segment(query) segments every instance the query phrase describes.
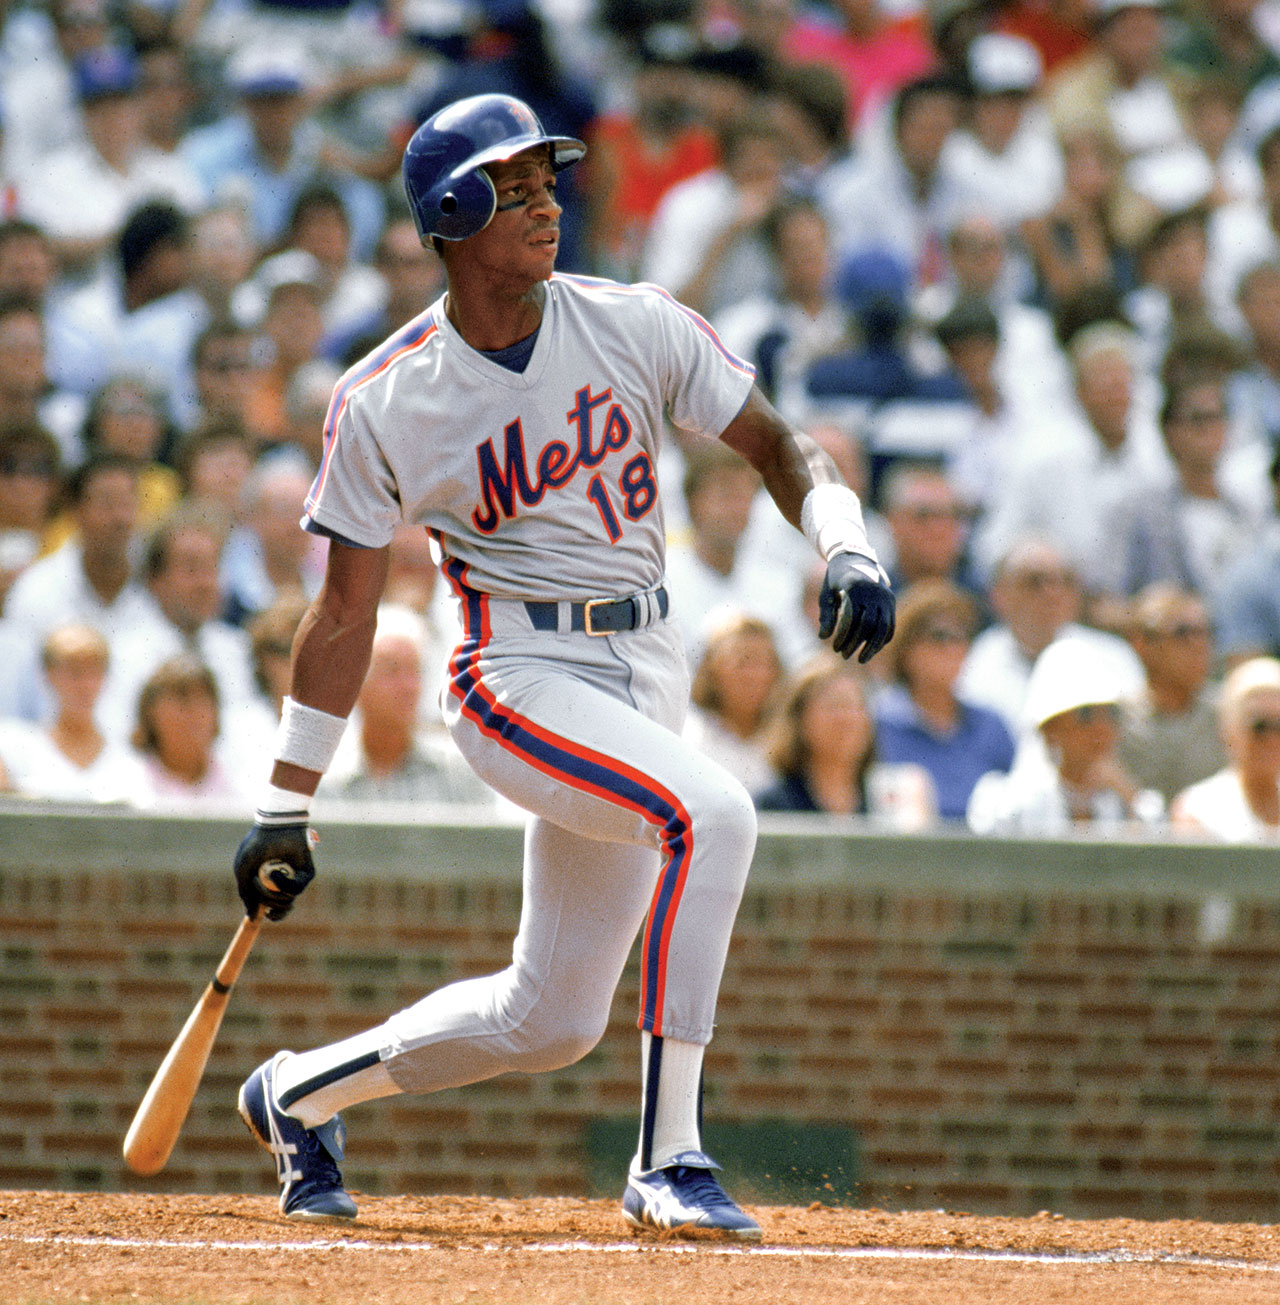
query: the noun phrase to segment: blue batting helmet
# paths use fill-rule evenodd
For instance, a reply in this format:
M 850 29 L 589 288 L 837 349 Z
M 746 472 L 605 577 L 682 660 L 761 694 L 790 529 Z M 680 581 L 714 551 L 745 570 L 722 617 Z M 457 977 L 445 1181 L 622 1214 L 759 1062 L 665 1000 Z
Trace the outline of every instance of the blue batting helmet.
M 504 94 L 483 94 L 459 100 L 434 113 L 416 130 L 405 151 L 402 167 L 403 180 L 420 238 L 437 237 L 455 242 L 473 235 L 485 228 L 496 210 L 496 190 L 483 168 L 486 163 L 506 160 L 537 144 L 551 145 L 552 166 L 558 171 L 581 159 L 587 149 L 583 142 L 571 137 L 547 135 L 534 112 L 523 101 Z

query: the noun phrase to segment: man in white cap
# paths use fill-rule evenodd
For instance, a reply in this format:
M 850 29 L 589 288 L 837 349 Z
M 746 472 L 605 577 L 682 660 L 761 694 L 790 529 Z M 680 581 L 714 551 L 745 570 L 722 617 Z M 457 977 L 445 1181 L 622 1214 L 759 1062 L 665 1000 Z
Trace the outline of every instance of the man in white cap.
M 210 202 L 239 198 L 250 207 L 254 237 L 263 248 L 281 241 L 298 196 L 321 176 L 324 133 L 312 115 L 318 82 L 314 68 L 302 50 L 281 45 L 247 46 L 228 62 L 227 79 L 240 104 L 229 116 L 189 132 L 181 150 L 204 184 Z M 363 260 L 371 255 L 385 220 L 385 201 L 376 185 L 346 174 L 335 181 L 350 220 L 353 254 Z
M 1112 828 L 1129 822 L 1156 823 L 1163 819 L 1165 803 L 1157 791 L 1141 789 L 1124 768 L 1117 755 L 1122 716 L 1121 704 L 1136 688 L 1123 663 L 1087 640 L 1068 636 L 1051 643 L 1037 659 L 1028 684 L 1025 713 L 1028 726 L 1036 730 L 1044 747 L 1040 755 L 1025 749 L 1008 774 L 993 772 L 980 779 L 973 792 L 966 817 L 971 828 L 978 833 L 1057 837 L 1079 827 Z
M 980 35 L 967 48 L 968 120 L 965 127 L 955 132 L 944 147 L 943 166 L 954 176 L 970 212 L 982 212 L 1004 229 L 1049 210 L 1062 191 L 1063 157 L 1048 115 L 1036 97 L 1043 75 L 1043 64 L 1037 48 L 1022 37 L 993 32 Z

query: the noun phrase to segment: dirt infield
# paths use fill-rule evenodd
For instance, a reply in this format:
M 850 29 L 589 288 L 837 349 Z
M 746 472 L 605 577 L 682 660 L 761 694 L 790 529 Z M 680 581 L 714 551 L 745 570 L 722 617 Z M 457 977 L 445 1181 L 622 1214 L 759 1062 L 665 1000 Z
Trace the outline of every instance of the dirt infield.
M 1048 1214 L 1021 1221 L 956 1213 L 754 1207 L 766 1234 L 761 1247 L 665 1241 L 629 1235 L 614 1203 L 571 1199 L 511 1201 L 453 1197 L 361 1199 L 361 1219 L 350 1225 L 302 1225 L 282 1220 L 268 1197 L 0 1192 L 0 1301 L 13 1305 L 53 1302 L 145 1302 L 149 1305 L 545 1305 L 719 1305 L 953 1305 L 961 1301 L 998 1305 L 1260 1305 L 1280 1299 L 1280 1230 L 1269 1226 L 1067 1220 Z

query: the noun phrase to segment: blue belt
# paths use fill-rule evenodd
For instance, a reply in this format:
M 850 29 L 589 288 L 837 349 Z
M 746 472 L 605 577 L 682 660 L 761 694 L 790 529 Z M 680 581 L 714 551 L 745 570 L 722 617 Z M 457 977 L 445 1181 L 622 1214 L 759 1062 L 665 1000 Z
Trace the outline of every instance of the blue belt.
M 619 599 L 604 598 L 562 604 L 569 608 L 569 630 L 599 636 L 642 628 L 666 617 L 669 609 L 669 596 L 664 586 L 655 590 Z M 545 632 L 556 632 L 560 627 L 560 603 L 553 601 L 523 601 L 533 628 Z

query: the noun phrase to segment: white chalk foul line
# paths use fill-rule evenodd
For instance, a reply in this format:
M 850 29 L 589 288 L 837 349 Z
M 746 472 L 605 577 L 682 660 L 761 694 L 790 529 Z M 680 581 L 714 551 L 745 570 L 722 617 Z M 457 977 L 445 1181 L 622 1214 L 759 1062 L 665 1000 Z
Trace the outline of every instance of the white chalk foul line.
M 599 1254 L 616 1255 L 657 1254 L 821 1260 L 917 1260 L 1023 1264 L 1053 1267 L 1141 1264 L 1280 1274 L 1280 1263 L 1180 1252 L 1113 1250 L 1085 1251 L 1025 1251 L 995 1248 L 903 1247 L 821 1247 L 773 1245 L 751 1246 L 706 1242 L 649 1241 L 598 1243 L 586 1241 L 460 1244 L 441 1245 L 433 1242 L 385 1242 L 349 1239 L 288 1241 L 150 1238 L 77 1235 L 0 1235 L 0 1245 L 138 1249 L 185 1249 L 259 1253 L 265 1248 L 274 1251 L 323 1252 L 343 1251 L 405 1254 L 438 1252 L 496 1254 Z

